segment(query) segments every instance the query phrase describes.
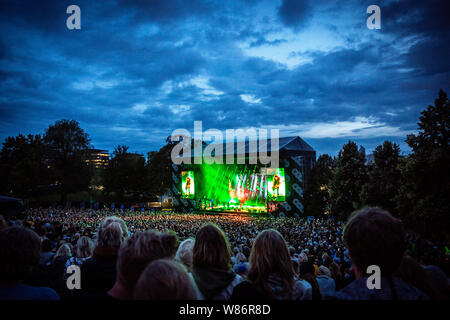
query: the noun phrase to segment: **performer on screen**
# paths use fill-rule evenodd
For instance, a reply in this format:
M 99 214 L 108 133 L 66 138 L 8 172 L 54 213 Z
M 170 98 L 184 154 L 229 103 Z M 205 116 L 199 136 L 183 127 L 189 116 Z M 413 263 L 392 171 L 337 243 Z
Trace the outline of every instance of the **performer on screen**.
M 275 197 L 278 197 L 279 193 L 279 188 L 281 184 L 281 179 L 278 175 L 274 175 L 273 182 L 273 193 Z
M 190 195 L 191 179 L 188 175 L 186 178 L 186 191 L 187 195 Z

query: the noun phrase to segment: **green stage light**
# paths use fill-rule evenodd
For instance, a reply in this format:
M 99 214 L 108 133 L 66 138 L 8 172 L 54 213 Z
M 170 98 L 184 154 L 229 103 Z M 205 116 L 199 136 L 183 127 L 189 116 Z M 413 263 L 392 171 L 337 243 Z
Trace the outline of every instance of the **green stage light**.
M 283 168 L 275 169 L 267 169 L 257 165 L 252 166 L 235 164 L 203 164 L 195 167 L 196 173 L 196 196 L 198 208 L 204 210 L 258 212 L 267 211 L 267 201 L 285 201 L 285 177 Z M 271 192 L 269 195 L 269 178 L 271 182 Z M 274 180 L 280 184 L 273 187 Z

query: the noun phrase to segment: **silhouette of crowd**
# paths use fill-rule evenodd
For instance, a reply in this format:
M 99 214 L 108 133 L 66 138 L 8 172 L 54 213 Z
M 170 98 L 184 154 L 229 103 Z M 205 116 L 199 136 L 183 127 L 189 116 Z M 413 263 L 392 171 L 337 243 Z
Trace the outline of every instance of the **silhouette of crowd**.
M 367 208 L 354 212 L 346 223 L 332 219 L 255 217 L 244 215 L 214 215 L 97 210 L 40 208 L 30 210 L 23 220 L 0 218 L 0 299 L 89 300 L 143 300 L 292 300 L 420 300 L 449 298 L 449 253 L 445 244 L 432 242 L 405 232 L 402 222 L 387 212 L 377 208 Z M 79 286 L 71 287 L 67 283 L 76 283 L 75 270 L 79 270 Z M 374 265 L 378 268 L 380 274 L 368 272 Z M 374 283 L 381 288 L 373 288 L 368 283 Z

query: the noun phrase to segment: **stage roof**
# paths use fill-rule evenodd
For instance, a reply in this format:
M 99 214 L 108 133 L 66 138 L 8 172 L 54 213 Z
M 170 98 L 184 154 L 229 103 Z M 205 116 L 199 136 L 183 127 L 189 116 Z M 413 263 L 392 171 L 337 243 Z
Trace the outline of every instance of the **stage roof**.
M 272 141 L 270 139 L 258 140 L 249 140 L 237 142 L 233 142 L 227 143 L 223 145 L 223 153 L 224 155 L 228 154 L 227 149 L 227 145 L 232 153 L 239 154 L 248 154 L 250 145 L 256 142 L 256 152 L 260 152 L 260 150 L 265 148 L 266 152 L 279 151 L 305 151 L 314 152 L 315 150 L 301 138 L 297 136 L 293 136 L 291 137 L 283 137 L 279 138 L 278 146 L 272 145 Z M 214 146 L 214 144 L 210 144 L 210 146 Z
M 272 144 L 271 139 L 254 140 L 236 141 L 222 144 L 223 155 L 234 154 L 238 156 L 244 156 L 249 154 L 249 148 L 252 143 L 257 144 L 255 149 L 258 154 L 265 146 L 265 151 L 269 153 L 274 151 L 283 152 L 289 152 L 301 154 L 310 154 L 315 156 L 315 150 L 299 136 L 293 136 L 289 137 L 280 137 L 279 140 L 278 146 Z M 221 144 L 213 143 L 207 145 L 203 145 L 202 149 L 208 148 L 210 151 L 212 147 L 220 150 Z M 192 148 L 191 153 L 192 157 L 195 157 L 194 148 Z M 212 156 L 216 156 L 214 150 L 212 152 Z

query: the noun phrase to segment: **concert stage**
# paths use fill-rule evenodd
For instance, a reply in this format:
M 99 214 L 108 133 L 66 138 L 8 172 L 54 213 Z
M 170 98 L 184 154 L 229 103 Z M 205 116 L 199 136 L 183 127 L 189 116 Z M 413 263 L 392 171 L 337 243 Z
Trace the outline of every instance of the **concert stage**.
M 188 164 L 172 165 L 172 187 L 169 194 L 173 199 L 175 209 L 182 212 L 205 212 L 221 214 L 267 214 L 285 216 L 301 216 L 303 212 L 302 197 L 306 179 L 315 160 L 315 151 L 304 141 L 299 137 L 279 138 L 279 153 L 280 159 L 278 168 L 271 168 L 258 164 L 227 164 L 192 164 Z M 237 156 L 248 158 L 248 154 L 242 154 Z

